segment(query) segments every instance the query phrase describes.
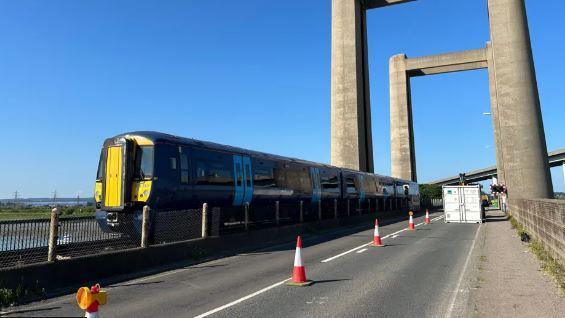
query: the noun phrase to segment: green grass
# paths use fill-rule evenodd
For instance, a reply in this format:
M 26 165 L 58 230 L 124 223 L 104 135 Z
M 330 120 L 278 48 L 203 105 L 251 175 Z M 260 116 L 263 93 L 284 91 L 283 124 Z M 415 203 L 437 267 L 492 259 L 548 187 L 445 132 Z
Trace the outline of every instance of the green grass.
M 0 220 L 20 220 L 31 219 L 50 218 L 51 210 L 53 210 L 49 207 L 0 207 Z M 60 207 L 60 217 L 83 216 L 90 216 L 94 215 L 95 208 L 91 206 L 85 207 L 80 207 Z
M 541 268 L 545 273 L 554 278 L 562 293 L 565 293 L 565 266 L 557 262 L 549 253 L 543 246 L 543 244 L 534 238 L 530 238 L 529 248 L 532 252 L 537 257 L 541 264 Z M 511 225 L 514 230 L 515 228 L 519 237 L 523 233 L 527 233 L 526 229 L 514 218 L 510 215 L 509 220 L 510 218 Z
M 39 297 L 45 294 L 45 289 L 38 286 L 36 281 L 36 286 L 29 288 L 25 288 L 20 285 L 16 289 L 2 288 L 0 285 L 0 308 L 4 308 L 18 304 L 21 300 L 26 299 L 31 299 Z
M 0 307 L 7 307 L 16 303 L 17 299 L 20 297 L 15 290 L 4 288 L 0 288 Z
M 555 278 L 556 282 L 563 293 L 565 293 L 565 267 L 557 262 L 544 248 L 540 242 L 534 240 L 528 245 L 532 251 L 541 262 L 541 267 L 544 272 L 549 275 Z

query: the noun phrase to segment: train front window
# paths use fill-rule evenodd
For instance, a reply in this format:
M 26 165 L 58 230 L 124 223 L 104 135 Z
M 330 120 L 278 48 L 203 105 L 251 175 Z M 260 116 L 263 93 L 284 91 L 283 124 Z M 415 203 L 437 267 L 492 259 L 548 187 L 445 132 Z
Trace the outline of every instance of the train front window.
M 103 159 L 103 150 L 100 155 L 98 170 L 97 171 L 97 175 L 96 180 L 98 181 L 102 180 L 103 176 L 104 169 L 103 164 L 104 160 Z
M 153 176 L 154 156 L 154 149 L 151 145 L 138 148 L 136 155 L 136 170 L 135 177 L 141 179 L 151 178 Z

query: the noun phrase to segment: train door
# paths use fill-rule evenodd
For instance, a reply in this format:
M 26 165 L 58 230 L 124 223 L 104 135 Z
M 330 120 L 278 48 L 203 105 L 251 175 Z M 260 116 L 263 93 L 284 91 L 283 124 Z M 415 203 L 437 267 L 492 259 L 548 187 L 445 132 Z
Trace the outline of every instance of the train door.
M 234 175 L 234 197 L 233 206 L 239 206 L 246 202 L 249 203 L 251 202 L 253 191 L 253 183 L 252 176 L 251 161 L 248 156 L 233 155 Z
M 246 156 L 242 156 L 243 170 L 244 188 L 243 203 L 251 203 L 252 198 L 253 194 L 253 178 L 251 166 L 251 161 L 250 157 Z
M 121 177 L 122 173 L 122 146 L 112 146 L 107 149 L 106 169 L 105 178 L 105 184 L 104 203 L 105 207 L 118 207 L 122 205 Z
M 122 140 L 121 142 L 106 149 L 106 156 L 105 179 L 103 185 L 103 209 L 114 211 L 122 210 L 129 199 L 130 198 L 125 195 L 131 193 L 131 167 L 132 147 L 133 143 L 129 140 Z
M 316 203 L 321 200 L 321 196 L 320 177 L 320 173 L 319 168 L 310 168 L 312 187 L 312 203 Z
M 365 201 L 366 191 L 364 181 L 365 176 L 363 175 L 358 175 L 359 195 L 359 199 L 362 203 L 363 202 Z

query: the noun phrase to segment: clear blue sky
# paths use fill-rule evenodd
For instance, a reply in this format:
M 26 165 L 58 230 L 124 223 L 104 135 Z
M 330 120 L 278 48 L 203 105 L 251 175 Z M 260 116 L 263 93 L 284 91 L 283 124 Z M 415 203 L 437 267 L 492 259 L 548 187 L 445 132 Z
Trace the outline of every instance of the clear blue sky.
M 131 130 L 155 130 L 322 162 L 329 162 L 331 0 L 245 1 L 50 1 L 6 0 L 0 2 L 0 131 L 2 137 L 0 198 L 12 197 L 16 189 L 25 197 L 50 196 L 55 188 L 60 196 L 91 195 L 100 146 L 106 137 Z M 388 78 L 388 57 L 400 53 L 416 56 L 483 47 L 488 39 L 486 0 L 422 0 L 413 3 L 368 12 L 368 19 L 372 115 L 376 169 L 378 173 L 390 174 Z M 413 94 L 418 172 L 421 182 L 456 174 L 460 171 L 488 166 L 495 163 L 491 119 L 481 114 L 489 109 L 488 83 L 486 70 L 414 79 Z M 550 5 L 531 0 L 527 4 L 548 146 L 550 150 L 565 147 L 565 140 L 562 74 L 565 74 L 564 3 L 556 1 Z M 553 169 L 556 190 L 563 191 L 563 178 L 560 170 Z

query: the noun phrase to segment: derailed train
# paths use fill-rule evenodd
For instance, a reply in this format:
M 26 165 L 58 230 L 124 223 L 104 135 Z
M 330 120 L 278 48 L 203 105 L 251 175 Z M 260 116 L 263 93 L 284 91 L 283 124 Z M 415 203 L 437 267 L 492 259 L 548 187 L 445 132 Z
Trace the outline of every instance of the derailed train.
M 96 217 L 103 230 L 118 231 L 132 222 L 139 223 L 142 207 L 148 204 L 153 211 L 178 210 L 200 208 L 204 202 L 214 207 L 222 207 L 221 224 L 238 219 L 238 207 L 249 204 L 257 208 L 254 217 L 260 219 L 269 217 L 257 215 L 271 211 L 275 201 L 298 207 L 298 202 L 302 201 L 310 207 L 339 203 L 341 207 L 344 202 L 356 202 L 361 206 L 372 203 L 378 211 L 397 209 L 419 209 L 420 202 L 418 184 L 414 182 L 285 157 L 155 132 L 132 132 L 106 139 L 101 152 L 95 187 Z M 259 207 L 272 207 L 263 210 Z

